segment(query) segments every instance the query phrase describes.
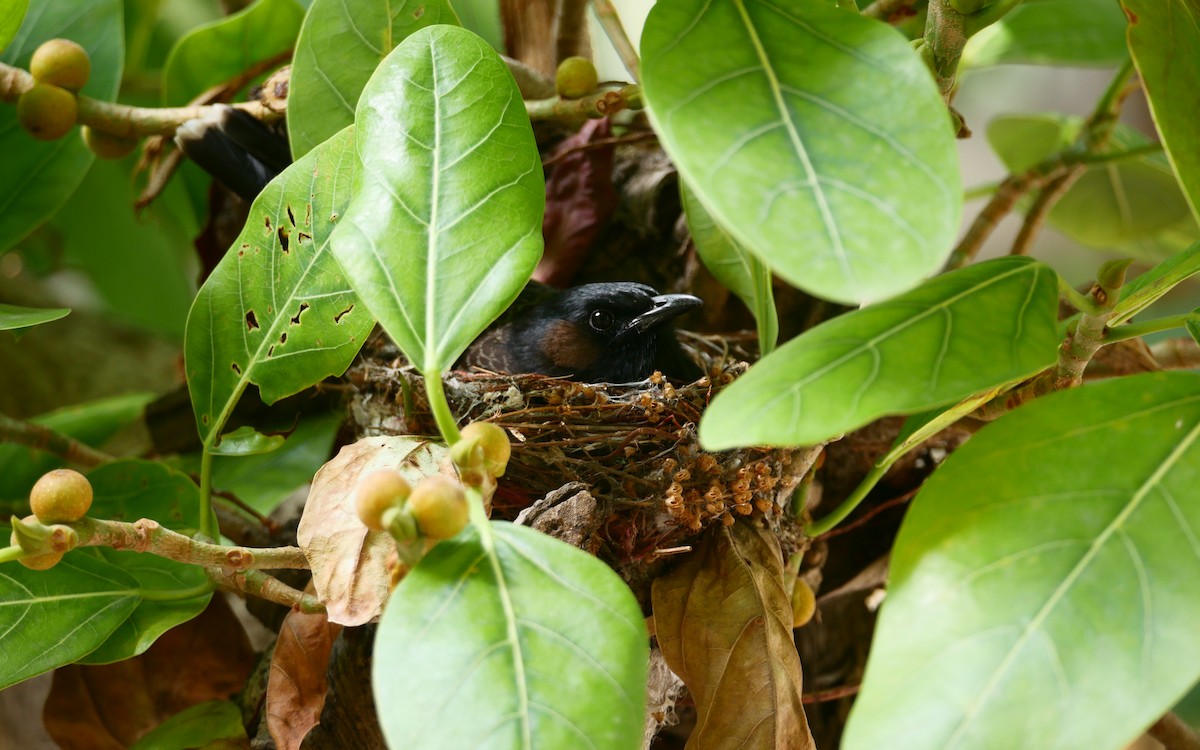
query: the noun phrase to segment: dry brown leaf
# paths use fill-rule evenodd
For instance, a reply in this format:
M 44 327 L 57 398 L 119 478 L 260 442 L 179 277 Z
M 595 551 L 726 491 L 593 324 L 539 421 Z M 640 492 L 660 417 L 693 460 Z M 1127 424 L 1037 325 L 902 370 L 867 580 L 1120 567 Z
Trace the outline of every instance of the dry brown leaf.
M 241 626 L 222 596 L 216 596 L 202 615 L 167 632 L 144 653 L 127 661 L 97 666 L 72 665 L 58 669 L 43 714 L 47 732 L 66 750 L 103 750 L 125 748 L 166 719 L 184 709 L 209 700 L 227 699 L 239 691 L 253 668 L 254 653 Z
M 363 625 L 379 616 L 389 592 L 391 578 L 386 563 L 395 546 L 386 533 L 370 531 L 360 521 L 355 508 L 354 491 L 361 477 L 378 470 L 396 469 L 414 484 L 423 476 L 439 473 L 457 477 L 445 446 L 408 436 L 365 438 L 345 447 L 318 471 L 313 481 L 298 529 L 298 542 L 311 566 L 317 597 L 326 605 L 329 622 L 349 626 Z
M 731 527 L 717 526 L 679 567 L 653 582 L 652 598 L 658 643 L 667 662 L 686 684 L 697 706 L 697 724 L 687 743 L 688 750 L 716 748 L 813 750 L 814 746 L 801 702 L 802 683 L 801 666 L 792 636 L 792 611 L 783 583 L 782 555 L 776 537 L 748 523 L 736 523 Z
M 304 738 L 315 725 L 319 724 L 328 685 L 326 676 L 330 653 L 342 626 L 329 623 L 325 614 L 291 611 L 284 620 L 272 657 L 266 700 L 266 719 L 269 732 L 279 750 L 298 750 Z

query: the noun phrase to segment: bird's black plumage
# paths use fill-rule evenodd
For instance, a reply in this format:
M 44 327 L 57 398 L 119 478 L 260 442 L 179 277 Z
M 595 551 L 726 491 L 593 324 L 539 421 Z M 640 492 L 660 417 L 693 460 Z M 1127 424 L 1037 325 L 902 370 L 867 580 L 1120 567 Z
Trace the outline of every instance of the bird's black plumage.
M 690 382 L 702 376 L 701 370 L 684 352 L 674 333 L 672 320 L 702 303 L 692 295 L 662 295 L 647 285 L 630 282 L 593 283 L 562 290 L 531 282 L 511 309 L 473 343 L 458 361 L 459 368 L 476 367 L 496 372 L 541 374 L 592 382 L 626 383 L 643 380 L 657 370 L 669 377 Z M 189 158 L 249 202 L 288 164 L 287 142 L 253 118 L 227 106 L 212 117 L 187 122 L 176 134 L 176 141 Z
M 610 282 L 580 285 L 560 291 L 531 282 L 508 315 L 477 339 L 459 360 L 459 367 L 474 367 L 507 373 L 532 373 L 571 378 L 585 382 L 625 383 L 643 380 L 657 370 L 672 378 L 689 381 L 701 376 L 700 368 L 686 355 L 675 336 L 672 321 L 681 314 L 700 305 L 702 300 L 687 294 L 662 295 L 647 285 L 629 282 Z

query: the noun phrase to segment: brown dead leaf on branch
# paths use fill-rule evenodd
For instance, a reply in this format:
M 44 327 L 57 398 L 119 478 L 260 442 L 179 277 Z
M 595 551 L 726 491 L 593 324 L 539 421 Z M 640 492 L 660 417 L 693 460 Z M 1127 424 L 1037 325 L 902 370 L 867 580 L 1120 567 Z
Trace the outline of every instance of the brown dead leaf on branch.
M 801 702 L 802 683 L 801 666 L 792 635 L 792 610 L 783 583 L 782 558 L 778 541 L 772 534 L 748 523 L 737 523 L 729 527 L 717 527 L 678 568 L 653 582 L 652 597 L 656 634 L 665 660 L 691 691 L 698 712 L 697 724 L 687 743 L 688 750 L 716 748 L 813 750 L 814 746 Z

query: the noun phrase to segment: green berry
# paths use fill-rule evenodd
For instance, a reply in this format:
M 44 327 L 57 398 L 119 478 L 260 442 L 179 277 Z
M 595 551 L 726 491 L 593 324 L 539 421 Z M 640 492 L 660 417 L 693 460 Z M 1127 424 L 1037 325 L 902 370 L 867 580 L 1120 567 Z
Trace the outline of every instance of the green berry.
M 36 483 L 31 491 L 30 500 L 31 507 L 38 520 L 44 524 L 77 522 L 86 515 L 93 501 L 93 489 L 86 477 L 75 471 L 68 469 L 56 469 L 42 476 Z
M 561 98 L 576 99 L 595 92 L 598 86 L 598 75 L 595 67 L 590 59 L 575 56 L 564 59 L 557 68 L 555 79 L 557 93 Z
M 462 486 L 456 481 L 441 475 L 436 475 L 423 478 L 413 490 L 406 507 L 416 521 L 421 533 L 433 539 L 447 539 L 456 535 L 467 525 L 469 518 L 468 501 Z
M 469 468 L 469 456 L 477 446 L 482 452 L 484 467 L 492 477 L 502 477 L 511 455 L 511 444 L 505 431 L 495 424 L 486 422 L 475 422 L 464 427 L 461 433 L 461 440 L 452 447 L 452 460 L 463 469 Z
M 31 570 L 46 570 L 54 566 L 62 559 L 64 552 L 52 552 L 44 554 L 21 558 L 17 561 Z M 10 536 L 10 545 L 15 546 L 21 546 L 18 532 L 16 528 L 16 520 L 14 516 L 14 529 Z M 37 523 L 38 519 L 32 515 L 22 520 L 27 523 Z
M 40 45 L 35 51 L 30 62 L 30 72 L 36 81 L 54 85 L 77 93 L 86 83 L 91 73 L 91 62 L 87 52 L 83 47 L 72 41 L 64 39 L 52 39 Z
M 381 470 L 371 473 L 362 479 L 356 489 L 356 510 L 363 523 L 370 529 L 383 532 L 387 527 L 384 517 L 385 512 L 403 504 L 413 490 L 405 478 L 394 470 Z
M 77 117 L 77 103 L 75 95 L 65 89 L 46 83 L 38 82 L 30 89 L 21 94 L 17 103 L 17 118 L 23 129 L 35 138 L 42 140 L 55 140 L 66 135 L 75 124 Z

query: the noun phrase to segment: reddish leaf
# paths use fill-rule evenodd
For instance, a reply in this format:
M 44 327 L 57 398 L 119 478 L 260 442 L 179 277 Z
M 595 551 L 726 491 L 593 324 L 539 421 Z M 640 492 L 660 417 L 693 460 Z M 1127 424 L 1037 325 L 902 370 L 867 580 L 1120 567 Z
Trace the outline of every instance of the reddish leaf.
M 254 653 L 244 631 L 223 597 L 217 596 L 200 616 L 167 632 L 141 656 L 113 664 L 94 666 L 73 665 L 58 669 L 43 712 L 47 732 L 66 750 L 100 750 L 125 748 L 167 718 L 191 706 L 210 700 L 226 699 L 240 691 L 253 667 Z
M 612 180 L 614 148 L 610 145 L 586 148 L 597 140 L 611 137 L 611 127 L 607 119 L 589 120 L 579 132 L 569 137 L 557 145 L 549 158 L 562 157 L 553 164 L 546 183 L 546 207 L 543 222 L 544 254 L 533 276 L 536 280 L 558 287 L 569 285 L 575 274 L 587 260 L 593 243 L 602 228 L 608 223 L 617 205 L 617 196 Z
M 356 513 L 354 491 L 361 477 L 380 469 L 396 469 L 414 483 L 423 476 L 441 472 L 453 477 L 457 476 L 444 446 L 408 436 L 365 438 L 345 447 L 318 471 L 314 478 L 298 531 L 298 541 L 312 568 L 314 585 L 319 599 L 325 604 L 330 622 L 350 626 L 365 624 L 380 615 L 389 591 L 391 579 L 386 560 L 395 548 L 387 533 L 368 531 Z
M 326 674 L 330 655 L 334 641 L 343 626 L 330 623 L 324 614 L 308 614 L 293 610 L 285 618 L 273 653 L 266 697 L 266 716 L 268 729 L 279 750 L 298 750 L 309 731 L 319 723 L 328 686 Z
M 678 568 L 654 581 L 652 595 L 656 632 L 661 651 L 673 671 L 685 682 L 694 699 L 699 717 L 686 747 L 690 750 L 737 747 L 743 750 L 783 748 L 809 750 L 814 747 L 801 702 L 801 667 L 792 636 L 792 610 L 783 585 L 782 556 L 775 536 L 750 524 L 738 522 L 731 527 L 717 527 Z

